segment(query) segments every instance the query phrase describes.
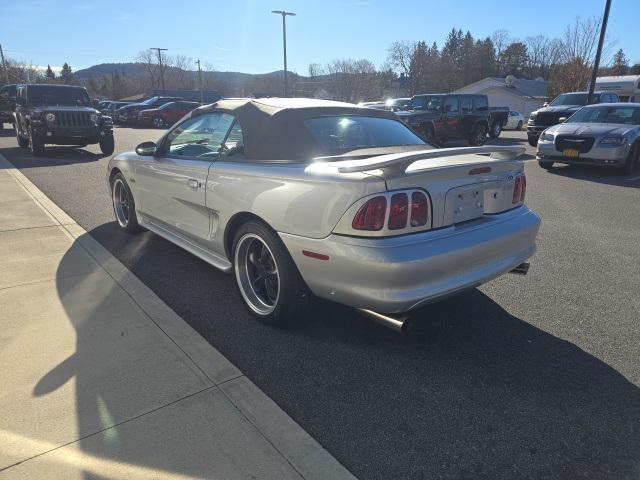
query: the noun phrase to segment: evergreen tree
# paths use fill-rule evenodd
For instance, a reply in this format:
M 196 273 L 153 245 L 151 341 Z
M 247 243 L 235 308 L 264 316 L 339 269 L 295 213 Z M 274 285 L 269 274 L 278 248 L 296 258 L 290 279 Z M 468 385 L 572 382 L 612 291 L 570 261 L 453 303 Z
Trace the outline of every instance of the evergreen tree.
M 614 56 L 611 71 L 611 75 L 627 75 L 629 71 L 629 63 L 622 49 L 619 49 Z
M 54 82 L 56 77 L 55 74 L 51 68 L 50 65 L 47 65 L 47 69 L 45 74 L 46 82 L 48 83 L 52 83 Z
M 74 78 L 71 67 L 65 62 L 62 67 L 60 74 L 60 78 L 63 84 L 65 84 L 70 85 L 74 83 Z
M 513 42 L 504 50 L 499 60 L 501 75 L 505 76 L 509 75 L 522 76 L 528 62 L 527 48 L 525 44 L 521 42 Z

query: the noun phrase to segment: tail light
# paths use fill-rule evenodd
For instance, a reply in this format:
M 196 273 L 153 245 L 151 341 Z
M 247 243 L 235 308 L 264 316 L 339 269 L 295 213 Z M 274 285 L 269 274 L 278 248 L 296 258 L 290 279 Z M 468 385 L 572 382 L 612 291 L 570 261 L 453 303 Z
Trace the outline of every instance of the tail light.
M 412 227 L 417 227 L 426 225 L 428 218 L 428 202 L 427 198 L 425 194 L 419 191 L 412 192 L 411 201 L 411 218 L 410 223 Z
M 348 211 L 333 232 L 347 234 L 355 234 L 354 230 L 366 232 L 372 232 L 364 235 L 376 236 L 395 235 L 422 231 L 429 228 L 430 213 L 431 205 L 427 194 L 421 190 L 407 190 L 379 194 L 368 199 L 355 210 L 355 214 Z M 348 224 L 350 216 L 353 215 L 352 220 Z
M 408 216 L 408 197 L 406 193 L 396 193 L 391 197 L 390 214 L 389 213 L 388 228 L 391 230 L 398 230 L 406 227 Z
M 363 205 L 359 209 L 354 218 L 352 224 L 353 229 L 358 230 L 363 230 L 376 231 L 382 229 L 386 215 L 387 201 L 385 196 L 378 196 L 369 200 Z
M 526 191 L 526 178 L 525 174 L 519 174 L 515 179 L 513 195 L 512 199 L 512 203 L 515 204 L 520 202 L 524 202 Z

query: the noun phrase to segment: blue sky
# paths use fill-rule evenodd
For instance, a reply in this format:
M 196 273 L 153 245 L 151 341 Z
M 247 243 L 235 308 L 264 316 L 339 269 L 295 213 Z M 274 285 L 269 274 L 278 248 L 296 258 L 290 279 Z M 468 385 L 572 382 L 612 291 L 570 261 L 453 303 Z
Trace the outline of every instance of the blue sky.
M 282 69 L 281 19 L 269 11 L 283 9 L 296 12 L 297 17 L 287 17 L 289 69 L 305 75 L 310 62 L 326 62 L 339 57 L 366 58 L 379 65 L 384 62 L 389 44 L 395 40 L 421 40 L 442 42 L 451 27 L 469 29 L 475 37 L 490 35 L 496 29 L 505 29 L 518 38 L 544 33 L 550 36 L 560 35 L 566 26 L 575 16 L 590 17 L 601 14 L 605 0 L 539 0 L 534 2 L 493 0 L 432 1 L 428 0 L 182 0 L 178 1 L 154 0 L 5 0 L 2 6 L 0 42 L 9 57 L 39 65 L 59 66 L 66 61 L 76 70 L 98 63 L 132 61 L 139 51 L 149 47 L 166 47 L 171 55 L 179 53 L 207 62 L 220 72 L 228 70 L 258 73 Z M 640 62 L 640 43 L 637 36 L 638 0 L 613 0 L 608 31 L 617 48 L 623 48 L 631 62 Z

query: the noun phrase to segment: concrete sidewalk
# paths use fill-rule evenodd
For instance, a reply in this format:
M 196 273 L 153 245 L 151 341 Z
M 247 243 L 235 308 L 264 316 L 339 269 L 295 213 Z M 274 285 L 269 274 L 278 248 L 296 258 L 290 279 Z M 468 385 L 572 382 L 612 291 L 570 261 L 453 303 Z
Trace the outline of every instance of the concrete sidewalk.
M 21 479 L 59 478 L 142 479 L 152 478 L 279 479 L 345 479 L 354 477 L 238 370 L 179 317 L 127 269 L 0 155 L 0 478 Z

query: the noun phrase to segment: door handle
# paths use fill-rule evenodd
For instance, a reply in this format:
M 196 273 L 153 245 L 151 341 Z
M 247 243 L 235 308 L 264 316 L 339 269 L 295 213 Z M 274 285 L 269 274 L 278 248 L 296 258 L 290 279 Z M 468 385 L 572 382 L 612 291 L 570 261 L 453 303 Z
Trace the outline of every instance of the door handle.
M 189 187 L 196 189 L 199 188 L 199 184 L 198 180 L 194 179 L 189 179 L 188 182 Z

